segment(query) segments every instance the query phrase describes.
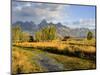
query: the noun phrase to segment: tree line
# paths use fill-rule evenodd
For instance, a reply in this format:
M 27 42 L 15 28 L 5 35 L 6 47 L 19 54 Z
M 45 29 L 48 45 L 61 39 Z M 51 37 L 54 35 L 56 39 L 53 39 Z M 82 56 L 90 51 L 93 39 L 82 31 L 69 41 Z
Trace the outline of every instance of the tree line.
M 50 41 L 56 39 L 56 35 L 57 35 L 55 26 L 51 25 L 46 27 L 45 27 L 35 33 L 35 40 L 38 41 Z
M 15 42 L 28 42 L 39 41 L 37 42 L 42 41 L 51 41 L 57 39 L 57 31 L 55 26 L 53 25 L 49 25 L 41 29 L 36 32 L 35 32 L 34 36 L 29 34 L 30 33 L 22 31 L 21 27 L 19 26 L 12 27 L 12 41 Z M 87 34 L 87 40 L 91 40 L 93 38 L 93 34 L 90 30 Z M 65 37 L 64 38 L 65 40 Z M 69 38 L 68 37 L 68 39 L 69 39 Z
M 21 27 L 19 26 L 12 27 L 12 41 L 15 42 L 26 42 L 39 41 L 51 41 L 57 38 L 56 27 L 54 25 L 50 25 L 50 26 L 45 27 L 41 29 L 36 32 L 35 32 L 34 36 L 29 34 L 29 33 L 22 31 Z

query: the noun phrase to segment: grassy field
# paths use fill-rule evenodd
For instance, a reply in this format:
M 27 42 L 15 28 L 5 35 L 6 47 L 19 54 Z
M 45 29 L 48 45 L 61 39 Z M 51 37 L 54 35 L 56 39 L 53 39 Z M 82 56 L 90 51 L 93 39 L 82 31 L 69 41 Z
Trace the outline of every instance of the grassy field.
M 95 60 L 96 52 L 95 44 L 95 40 L 93 39 L 94 40 L 89 40 L 89 41 L 85 39 L 79 40 L 80 41 L 70 39 L 66 41 L 53 41 L 49 42 L 51 41 L 47 42 L 34 42 L 28 43 L 30 42 L 16 43 L 12 44 L 18 46 L 23 47 L 27 47 L 31 48 L 29 47 L 33 48 L 42 49 L 42 50 L 54 53 L 62 54 L 66 55 L 75 56 L 83 58 L 87 58 L 90 59 Z
M 14 74 L 21 73 L 25 73 L 38 72 L 43 72 L 44 68 L 43 69 L 40 65 L 39 67 L 39 64 L 38 64 L 34 61 L 31 59 L 34 57 L 34 53 L 33 53 L 29 51 L 27 51 L 23 49 L 21 49 L 17 47 L 12 47 L 12 73 Z
M 87 69 L 95 69 L 96 65 L 95 67 L 95 62 L 94 62 L 90 60 L 83 59 L 75 57 L 73 57 L 62 55 L 56 54 L 45 52 L 41 50 L 24 48 L 17 47 L 13 47 L 12 56 L 12 72 L 13 74 L 26 73 L 42 72 L 45 72 L 52 71 L 47 68 L 50 66 L 45 66 L 40 64 L 39 63 L 41 59 L 51 58 L 53 59 L 49 59 L 49 61 L 56 60 L 52 63 L 50 64 L 54 64 L 53 65 L 59 63 L 63 65 L 64 67 L 61 69 L 60 70 L 72 70 Z M 42 54 L 46 56 L 43 56 L 39 57 L 39 53 L 40 54 L 44 53 Z M 47 60 L 44 62 L 43 61 L 42 59 L 42 63 L 48 63 L 47 62 Z M 53 71 L 60 71 L 58 70 L 60 69 L 56 69 L 56 70 Z M 33 59 L 34 58 L 36 59 Z M 52 65 L 51 66 L 53 67 Z
M 15 74 L 22 73 L 26 73 L 43 72 L 53 71 L 70 70 L 91 69 L 95 69 L 96 67 L 95 59 L 96 57 L 95 58 L 96 54 L 95 56 L 96 51 L 95 46 L 95 40 L 88 41 L 84 39 L 78 41 L 76 40 L 69 39 L 68 41 L 58 41 L 60 40 L 45 42 L 29 42 L 17 43 L 13 43 L 12 50 L 12 73 Z M 53 68 L 55 69 L 52 69 Z

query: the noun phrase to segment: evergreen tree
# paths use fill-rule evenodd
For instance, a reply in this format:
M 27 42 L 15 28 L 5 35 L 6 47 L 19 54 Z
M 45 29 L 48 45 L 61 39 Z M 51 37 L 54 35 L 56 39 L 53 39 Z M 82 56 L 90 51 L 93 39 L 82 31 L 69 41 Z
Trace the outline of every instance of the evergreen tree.
M 93 38 L 93 34 L 90 30 L 87 35 L 87 40 L 91 40 Z

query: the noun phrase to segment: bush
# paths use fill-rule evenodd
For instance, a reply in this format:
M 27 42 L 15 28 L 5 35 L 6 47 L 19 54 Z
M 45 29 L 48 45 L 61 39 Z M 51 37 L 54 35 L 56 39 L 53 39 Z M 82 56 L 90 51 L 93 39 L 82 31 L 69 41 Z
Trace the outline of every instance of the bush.
M 91 40 L 93 37 L 93 33 L 89 31 L 87 35 L 87 40 Z

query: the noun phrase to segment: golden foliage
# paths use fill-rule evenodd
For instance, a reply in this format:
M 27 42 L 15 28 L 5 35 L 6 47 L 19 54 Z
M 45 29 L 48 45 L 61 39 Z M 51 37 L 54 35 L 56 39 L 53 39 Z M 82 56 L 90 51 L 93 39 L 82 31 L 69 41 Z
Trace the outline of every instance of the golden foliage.
M 34 53 L 23 50 L 19 50 L 19 48 L 15 47 L 13 47 L 12 50 L 12 73 L 14 74 L 21 73 L 25 73 L 38 72 L 38 71 L 41 72 L 42 70 L 43 69 L 39 66 L 33 61 L 32 60 L 33 54 Z
M 33 42 L 29 43 L 29 42 L 18 43 L 14 43 L 14 45 L 25 47 L 31 47 L 35 48 L 42 47 L 46 48 L 47 47 L 54 47 L 58 49 L 59 50 L 65 50 L 63 49 L 68 48 L 68 50 L 72 51 L 77 49 L 82 51 L 85 52 L 91 53 L 95 53 L 96 49 L 95 48 L 95 40 L 89 41 L 85 39 L 81 41 L 78 41 L 76 40 L 71 39 L 67 41 L 58 41 L 44 42 Z
M 66 41 L 61 41 L 57 40 L 56 42 L 56 40 L 45 42 L 47 41 L 43 42 L 26 42 L 18 43 L 14 43 L 12 44 L 16 47 L 12 47 L 12 70 L 13 74 L 20 73 L 26 73 L 37 72 L 41 72 L 48 71 L 46 70 L 41 66 L 35 62 L 34 61 L 32 58 L 33 58 L 35 53 L 32 53 L 29 48 L 32 48 L 34 51 L 34 49 L 38 49 L 39 48 L 41 53 L 41 50 L 45 50 L 53 52 L 55 52 L 55 54 L 53 54 L 51 53 L 51 55 L 50 54 L 49 52 L 49 55 L 55 59 L 59 62 L 60 62 L 65 65 L 64 66 L 70 70 L 79 69 L 89 69 L 94 68 L 96 67 L 95 62 L 95 52 L 96 54 L 95 40 L 93 39 L 94 40 L 89 40 L 89 41 L 85 39 L 79 40 L 78 41 L 73 39 L 70 39 Z M 80 57 L 84 58 L 84 56 L 87 58 L 93 58 L 94 61 L 93 62 L 88 60 L 81 59 L 76 57 L 72 57 L 59 55 L 56 53 L 59 53 L 67 55 L 67 54 L 71 55 L 76 54 L 74 55 Z M 26 51 L 25 48 L 28 48 Z M 22 48 L 18 48 L 21 47 L 22 47 Z M 17 48 L 16 46 L 18 46 Z M 24 50 L 23 48 L 24 47 Z

